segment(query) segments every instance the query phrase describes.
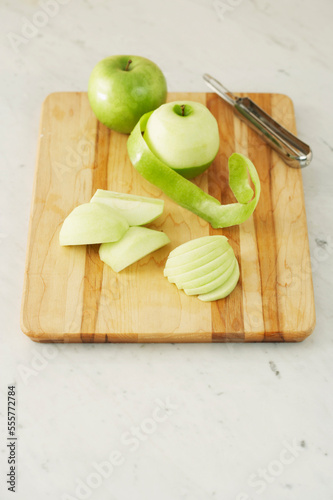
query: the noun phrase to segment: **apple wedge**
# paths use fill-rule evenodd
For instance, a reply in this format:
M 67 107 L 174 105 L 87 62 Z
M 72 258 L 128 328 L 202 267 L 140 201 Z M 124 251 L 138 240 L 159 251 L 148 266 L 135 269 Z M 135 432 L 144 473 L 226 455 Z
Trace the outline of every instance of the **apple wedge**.
M 125 218 L 130 226 L 139 226 L 147 224 L 159 217 L 163 213 L 164 205 L 164 200 L 158 199 L 123 193 L 119 193 L 106 190 L 98 189 L 90 201 L 104 204 L 112 208 Z
M 111 267 L 115 272 L 119 272 L 147 255 L 169 243 L 171 241 L 165 233 L 143 227 L 136 227 L 134 226 L 129 228 L 123 237 L 118 241 L 114 243 L 104 243 L 100 246 L 99 253 L 101 260 Z
M 113 242 L 119 240 L 125 234 L 129 227 L 127 220 L 110 207 L 99 203 L 87 203 L 78 206 L 68 215 L 63 224 L 59 236 L 59 242 L 61 246 L 75 245 L 97 244 L 107 242 Z

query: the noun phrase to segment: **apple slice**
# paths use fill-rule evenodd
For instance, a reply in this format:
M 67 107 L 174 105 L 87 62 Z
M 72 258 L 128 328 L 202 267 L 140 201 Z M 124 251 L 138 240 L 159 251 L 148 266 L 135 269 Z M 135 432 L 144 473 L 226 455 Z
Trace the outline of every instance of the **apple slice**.
M 185 273 L 196 269 L 200 266 L 204 266 L 219 257 L 223 254 L 224 250 L 218 247 L 208 252 L 202 257 L 198 259 L 191 261 L 179 266 L 171 266 L 165 267 L 164 272 L 164 276 L 168 278 L 171 283 L 171 280 L 180 275 Z
M 98 189 L 90 201 L 95 202 L 102 203 L 109 206 L 115 210 L 126 219 L 130 226 L 139 226 L 147 224 L 159 217 L 163 213 L 164 205 L 164 200 L 158 199 L 123 193 L 119 193 L 100 189 Z
M 68 215 L 64 222 L 60 231 L 59 238 L 60 245 L 64 246 L 71 245 L 78 245 L 95 244 L 107 242 L 113 242 L 119 240 L 126 232 L 129 226 L 125 218 L 120 215 L 110 207 L 99 203 L 87 203 L 78 206 Z
M 223 236 L 219 235 L 213 236 L 206 236 L 194 239 L 180 245 L 170 252 L 168 259 L 181 255 L 195 249 L 200 248 L 214 241 L 218 241 L 220 245 L 227 243 L 227 238 Z
M 181 266 L 191 261 L 196 260 L 204 256 L 214 249 L 219 248 L 223 252 L 223 246 L 221 245 L 219 240 L 214 239 L 214 240 L 197 248 L 195 248 L 187 252 L 185 252 L 179 255 L 173 256 L 169 256 L 166 264 L 166 268 L 172 267 Z
M 183 275 L 176 277 L 175 283 L 178 289 L 190 289 L 205 285 L 209 283 L 219 277 L 230 267 L 233 262 L 235 258 L 232 248 L 228 248 L 230 249 L 221 256 L 210 263 L 210 266 L 208 265 L 197 268 L 196 271 L 192 271 Z
M 237 260 L 236 259 L 232 273 L 226 282 L 212 291 L 211 292 L 199 295 L 198 297 L 201 301 L 205 301 L 205 302 L 218 300 L 226 297 L 233 291 L 237 284 L 240 276 L 240 272 L 239 267 Z
M 211 259 L 206 263 L 202 265 L 195 264 L 194 268 L 188 271 L 182 272 L 168 276 L 166 276 L 170 283 L 175 283 L 178 288 L 182 288 L 182 284 L 197 278 L 203 275 L 209 274 L 211 272 L 220 267 L 220 266 L 225 260 L 224 254 L 219 254 L 215 259 Z M 194 263 L 198 262 L 197 259 Z M 178 266 L 181 267 L 183 270 L 183 266 Z
M 196 295 L 208 293 L 212 291 L 223 284 L 229 277 L 233 271 L 234 261 L 232 258 L 228 263 L 228 266 L 224 267 L 222 273 L 216 278 L 206 284 L 191 288 L 184 288 L 184 292 L 188 295 Z
M 101 260 L 111 267 L 116 272 L 120 271 L 154 251 L 162 247 L 171 241 L 165 233 L 143 227 L 137 227 L 133 226 L 128 229 L 122 239 L 114 243 L 104 243 L 100 246 L 99 253 Z

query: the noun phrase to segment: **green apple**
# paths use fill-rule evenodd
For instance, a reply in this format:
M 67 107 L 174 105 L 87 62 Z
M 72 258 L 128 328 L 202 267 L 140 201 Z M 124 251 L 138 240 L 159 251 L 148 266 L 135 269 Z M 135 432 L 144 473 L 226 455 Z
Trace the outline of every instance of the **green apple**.
M 129 137 L 127 143 L 127 148 L 131 162 L 137 171 L 147 180 L 159 188 L 168 196 L 181 206 L 191 211 L 211 224 L 213 228 L 228 227 L 242 223 L 250 217 L 257 205 L 260 195 L 260 182 L 258 174 L 252 162 L 242 154 L 234 153 L 228 158 L 229 178 L 230 187 L 236 197 L 237 203 L 221 205 L 218 200 L 202 190 L 198 186 L 175 171 L 157 157 L 148 146 L 143 136 L 149 119 L 153 112 L 149 112 L 142 116 Z M 252 180 L 254 188 L 254 194 L 249 182 L 248 176 Z
M 157 218 L 163 213 L 164 205 L 164 200 L 158 199 L 123 193 L 119 193 L 106 190 L 98 189 L 90 201 L 106 204 L 115 210 L 126 219 L 130 226 L 139 226 L 150 223 Z
M 217 121 L 207 107 L 200 103 L 191 101 L 175 101 L 161 106 L 152 113 L 147 122 L 144 139 L 154 155 L 171 168 L 188 179 L 192 178 L 206 170 L 215 158 L 219 148 L 219 133 Z
M 64 246 L 71 245 L 76 245 L 97 244 L 106 242 L 117 241 L 125 234 L 129 227 L 127 220 L 110 207 L 99 203 L 87 203 L 78 206 L 68 215 L 64 222 L 60 231 L 59 238 L 60 245 Z
M 157 108 L 166 101 L 167 89 L 165 77 L 159 67 L 151 61 L 143 57 L 126 55 L 115 55 L 101 60 L 94 68 L 90 76 L 88 87 L 88 96 L 91 107 L 99 121 L 111 129 L 124 133 L 130 133 L 142 115 Z
M 123 237 L 118 241 L 114 243 L 105 243 L 100 246 L 99 253 L 101 260 L 111 267 L 115 272 L 119 272 L 152 252 L 162 247 L 171 241 L 165 233 L 143 227 L 130 227 Z

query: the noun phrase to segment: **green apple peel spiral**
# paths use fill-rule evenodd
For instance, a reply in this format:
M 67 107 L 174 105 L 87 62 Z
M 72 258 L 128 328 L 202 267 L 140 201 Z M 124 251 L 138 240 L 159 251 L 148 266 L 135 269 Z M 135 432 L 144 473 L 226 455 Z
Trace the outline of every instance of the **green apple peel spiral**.
M 252 162 L 242 154 L 234 153 L 230 156 L 228 162 L 230 187 L 238 203 L 221 205 L 219 201 L 179 174 L 156 157 L 149 148 L 142 135 L 145 130 L 147 122 L 152 112 L 143 115 L 131 133 L 127 142 L 128 154 L 133 165 L 140 174 L 147 180 L 158 187 L 168 196 L 181 206 L 191 211 L 210 223 L 213 228 L 221 228 L 241 224 L 250 217 L 257 205 L 260 194 L 260 182 L 258 174 Z M 248 180 L 248 173 L 253 183 L 254 189 L 254 196 Z

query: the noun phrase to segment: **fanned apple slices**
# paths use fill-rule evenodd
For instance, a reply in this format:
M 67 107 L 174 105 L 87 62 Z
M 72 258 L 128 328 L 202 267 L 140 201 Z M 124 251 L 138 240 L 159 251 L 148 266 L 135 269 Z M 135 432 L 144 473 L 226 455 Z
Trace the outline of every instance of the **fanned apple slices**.
M 232 292 L 236 286 L 240 276 L 238 263 L 233 250 L 225 236 L 218 235 L 216 236 L 208 236 L 195 239 L 177 247 L 170 253 L 165 266 L 164 274 L 168 279 L 170 283 L 174 283 L 179 289 L 183 289 L 187 295 L 198 295 L 198 298 L 203 301 L 212 301 L 224 298 Z

